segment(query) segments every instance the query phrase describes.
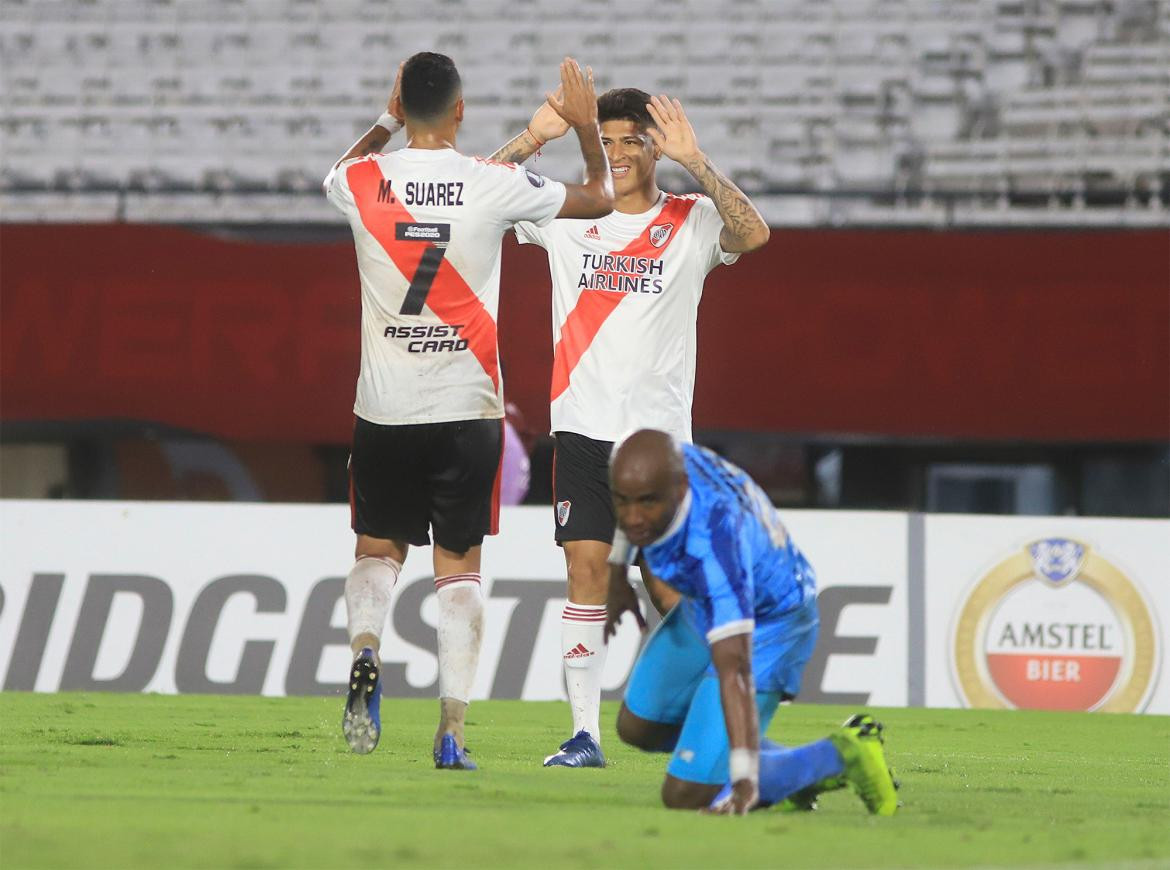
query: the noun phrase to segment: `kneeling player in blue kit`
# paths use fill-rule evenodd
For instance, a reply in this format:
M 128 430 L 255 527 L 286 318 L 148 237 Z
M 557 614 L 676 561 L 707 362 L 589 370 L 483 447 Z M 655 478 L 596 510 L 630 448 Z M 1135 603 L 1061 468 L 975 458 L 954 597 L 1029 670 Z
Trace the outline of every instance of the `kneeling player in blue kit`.
M 814 572 L 781 523 L 766 495 L 743 471 L 702 447 L 677 444 L 666 432 L 641 429 L 619 444 L 611 460 L 611 486 L 617 519 L 607 610 L 606 638 L 613 634 L 622 614 L 629 609 L 644 628 L 637 597 L 627 578 L 627 566 L 635 546 L 653 575 L 681 593 L 682 599 L 652 634 L 633 668 L 617 724 L 621 740 L 644 750 L 672 753 L 661 792 L 665 806 L 735 814 L 787 801 L 791 808 L 813 809 L 817 792 L 852 785 L 871 813 L 890 816 L 897 808 L 896 789 L 883 755 L 882 726 L 867 715 L 856 715 L 826 739 L 787 749 L 760 739 L 780 702 L 796 696 L 804 667 L 814 648 L 818 627 Z

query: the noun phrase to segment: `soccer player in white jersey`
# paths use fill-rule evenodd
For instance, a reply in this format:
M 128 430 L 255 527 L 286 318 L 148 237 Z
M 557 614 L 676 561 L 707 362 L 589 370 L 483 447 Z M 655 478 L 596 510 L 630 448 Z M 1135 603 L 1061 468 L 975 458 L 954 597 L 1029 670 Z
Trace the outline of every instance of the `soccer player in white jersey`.
M 324 183 L 328 197 L 349 219 L 355 240 L 362 297 L 362 349 L 350 467 L 351 519 L 357 538 L 355 563 L 345 583 L 348 630 L 353 652 L 343 730 L 352 750 L 363 755 L 373 750 L 380 736 L 380 641 L 395 584 L 410 545 L 426 545 L 434 535 L 433 561 L 439 612 L 438 638 L 440 721 L 434 740 L 434 763 L 441 769 L 475 769 L 463 741 L 464 720 L 480 652 L 483 607 L 480 590 L 480 553 L 483 536 L 496 533 L 504 409 L 496 336 L 501 238 L 521 219 L 542 227 L 556 217 L 601 218 L 613 208 L 612 182 L 598 130 L 596 97 L 591 82 L 568 57 L 561 67 L 561 88 L 548 105 L 578 136 L 587 171 L 584 185 L 563 185 L 511 164 L 463 156 L 455 150 L 456 135 L 465 114 L 459 74 L 449 57 L 424 51 L 402 64 L 386 114 L 334 167 Z M 377 153 L 404 124 L 407 147 L 385 154 Z
M 706 275 L 717 265 L 734 263 L 741 254 L 760 248 L 769 238 L 769 227 L 747 196 L 704 155 L 679 100 L 619 88 L 603 94 L 597 101 L 602 140 L 609 158 L 616 196 L 615 211 L 604 219 L 517 223 L 518 240 L 546 248 L 552 273 L 554 354 L 551 394 L 551 421 L 555 442 L 553 480 L 556 540 L 565 550 L 569 596 L 562 615 L 562 654 L 573 719 L 573 736 L 544 761 L 546 766 L 603 766 L 599 722 L 608 555 L 616 526 L 607 476 L 613 442 L 637 428 L 658 428 L 685 442 L 691 440 L 691 410 L 695 373 L 697 312 Z M 523 161 L 547 141 L 568 131 L 550 103 L 539 108 L 526 130 L 493 155 L 499 159 Z M 662 191 L 656 183 L 655 165 L 665 155 L 690 171 L 703 194 L 674 195 Z M 678 596 L 643 570 L 646 585 L 660 611 L 674 605 Z

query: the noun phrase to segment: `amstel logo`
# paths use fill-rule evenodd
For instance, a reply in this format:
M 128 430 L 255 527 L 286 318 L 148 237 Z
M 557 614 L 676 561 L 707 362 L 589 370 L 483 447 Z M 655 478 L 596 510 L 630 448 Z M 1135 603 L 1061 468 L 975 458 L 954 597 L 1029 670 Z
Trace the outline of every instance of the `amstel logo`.
M 1131 712 L 1143 709 L 1153 687 L 1159 660 L 1158 637 L 1153 617 L 1140 591 L 1119 569 L 1082 542 L 1060 537 L 1035 541 L 994 567 L 975 584 L 960 610 L 953 634 L 954 678 L 964 700 L 970 707 Z

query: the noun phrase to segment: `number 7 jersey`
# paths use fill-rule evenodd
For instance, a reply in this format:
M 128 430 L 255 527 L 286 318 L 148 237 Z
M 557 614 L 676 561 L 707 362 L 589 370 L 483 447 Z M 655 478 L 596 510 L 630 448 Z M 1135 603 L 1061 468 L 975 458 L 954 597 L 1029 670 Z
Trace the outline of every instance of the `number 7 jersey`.
M 362 298 L 362 351 L 354 414 L 382 426 L 504 417 L 496 332 L 502 236 L 520 220 L 542 226 L 554 219 L 565 199 L 565 186 L 511 164 L 468 157 L 453 150 L 405 149 L 343 161 L 324 181 L 328 198 L 349 220 L 355 241 Z

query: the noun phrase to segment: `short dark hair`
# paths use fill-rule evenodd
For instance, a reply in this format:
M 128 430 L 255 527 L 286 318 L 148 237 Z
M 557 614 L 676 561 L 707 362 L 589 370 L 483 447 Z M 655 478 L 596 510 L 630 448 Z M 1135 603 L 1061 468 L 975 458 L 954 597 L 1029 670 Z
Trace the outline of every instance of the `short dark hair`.
M 650 100 L 650 94 L 635 88 L 620 88 L 609 90 L 598 97 L 598 124 L 613 120 L 626 120 L 634 122 L 642 130 L 656 126 L 646 107 Z
M 444 115 L 461 96 L 461 79 L 452 59 L 444 55 L 431 52 L 419 52 L 408 59 L 403 66 L 400 85 L 400 93 L 403 109 L 407 117 L 425 122 L 437 120 Z

